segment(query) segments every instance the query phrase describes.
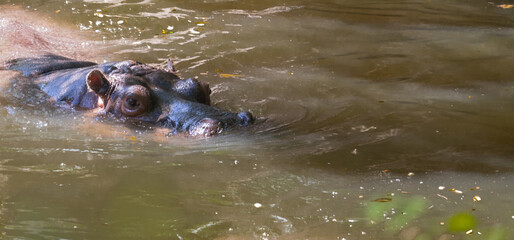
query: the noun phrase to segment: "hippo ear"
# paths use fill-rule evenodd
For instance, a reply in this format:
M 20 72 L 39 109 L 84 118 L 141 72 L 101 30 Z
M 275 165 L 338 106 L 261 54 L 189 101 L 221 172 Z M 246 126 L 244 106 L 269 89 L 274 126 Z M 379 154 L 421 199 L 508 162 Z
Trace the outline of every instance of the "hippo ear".
M 104 96 L 107 92 L 110 87 L 110 84 L 105 75 L 99 70 L 92 70 L 87 76 L 86 78 L 86 82 L 89 88 L 95 92 L 96 94 L 100 96 Z
M 166 71 L 170 72 L 175 74 L 176 72 L 173 60 L 170 57 L 167 61 L 167 64 Z

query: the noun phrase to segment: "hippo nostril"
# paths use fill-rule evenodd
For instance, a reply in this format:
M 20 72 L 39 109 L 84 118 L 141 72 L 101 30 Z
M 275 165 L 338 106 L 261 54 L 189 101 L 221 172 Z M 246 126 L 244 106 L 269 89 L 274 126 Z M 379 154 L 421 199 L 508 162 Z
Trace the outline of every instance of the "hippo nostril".
M 242 112 L 238 114 L 238 117 L 240 121 L 240 125 L 246 126 L 250 124 L 255 120 L 250 112 Z
M 164 117 L 160 117 L 157 121 L 160 125 L 170 128 L 176 128 L 176 124 L 175 121 L 171 120 L 169 117 L 165 116 Z
M 210 118 L 205 118 L 201 120 L 196 124 L 196 125 L 189 130 L 191 136 L 204 136 L 206 137 L 221 133 L 223 129 L 222 124 L 220 121 Z

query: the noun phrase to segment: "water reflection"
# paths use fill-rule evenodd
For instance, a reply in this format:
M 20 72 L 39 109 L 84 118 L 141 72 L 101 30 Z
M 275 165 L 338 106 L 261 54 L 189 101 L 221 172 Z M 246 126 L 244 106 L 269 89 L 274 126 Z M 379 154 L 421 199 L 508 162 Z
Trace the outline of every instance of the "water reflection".
M 0 104 L 0 204 L 0 232 L 8 238 L 179 239 L 438 239 L 500 236 L 507 240 L 514 234 L 507 227 L 512 219 L 510 208 L 513 161 L 512 93 L 512 16 L 508 10 L 496 7 L 501 2 L 427 1 L 390 2 L 334 1 L 303 2 L 269 1 L 237 3 L 230 1 L 194 1 L 170 3 L 166 1 L 105 1 L 25 3 L 19 0 L 19 4 L 36 15 L 45 15 L 101 41 L 70 39 L 71 35 L 27 14 L 17 14 L 19 18 L 31 20 L 33 28 L 8 28 L 7 14 L 0 17 L 2 59 L 51 49 L 61 54 L 99 62 L 129 58 L 161 66 L 170 56 L 183 77 L 198 77 L 212 86 L 214 105 L 235 112 L 250 109 L 259 122 L 246 130 L 235 130 L 216 138 L 196 139 L 178 136 L 170 139 L 157 129 L 128 126 L 108 119 L 95 119 L 79 111 L 55 108 L 31 89 L 13 87 L 4 80 L 13 76 L 2 70 Z M 454 233 L 447 227 L 450 217 L 460 212 L 473 215 L 478 223 L 470 237 L 463 231 Z M 26 49 L 5 43 L 12 42 L 16 37 L 42 36 L 48 45 L 36 40 Z

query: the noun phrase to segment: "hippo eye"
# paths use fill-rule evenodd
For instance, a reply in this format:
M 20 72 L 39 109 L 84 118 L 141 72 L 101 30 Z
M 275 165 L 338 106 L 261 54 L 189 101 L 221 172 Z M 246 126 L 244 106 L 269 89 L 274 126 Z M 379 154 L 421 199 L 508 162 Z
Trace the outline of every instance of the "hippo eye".
M 123 102 L 121 108 L 122 113 L 127 116 L 132 117 L 138 116 L 144 114 L 149 110 L 151 101 L 148 92 L 149 91 L 142 87 L 131 87 L 128 92 L 130 92 L 123 98 Z
M 127 106 L 125 106 L 131 109 L 135 109 L 139 107 L 140 105 L 139 101 L 133 98 L 128 98 L 126 102 Z

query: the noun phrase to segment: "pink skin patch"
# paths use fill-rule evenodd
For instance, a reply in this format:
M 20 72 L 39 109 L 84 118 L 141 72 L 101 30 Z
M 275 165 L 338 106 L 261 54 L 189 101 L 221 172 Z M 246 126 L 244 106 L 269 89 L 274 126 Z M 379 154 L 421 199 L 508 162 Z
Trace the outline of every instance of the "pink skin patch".
M 100 97 L 98 97 L 98 101 L 97 104 L 98 108 L 104 109 L 102 108 L 106 107 L 104 105 L 103 99 Z

